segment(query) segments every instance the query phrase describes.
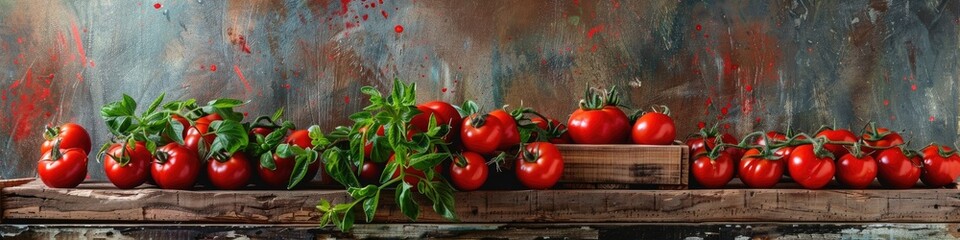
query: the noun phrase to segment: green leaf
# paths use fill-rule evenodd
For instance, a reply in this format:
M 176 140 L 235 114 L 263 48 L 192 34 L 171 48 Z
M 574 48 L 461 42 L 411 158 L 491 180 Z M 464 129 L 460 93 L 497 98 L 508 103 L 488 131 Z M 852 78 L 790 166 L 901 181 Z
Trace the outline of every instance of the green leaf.
M 352 114 L 348 118 L 355 122 L 358 122 L 366 120 L 371 119 L 373 115 L 369 112 L 363 111 Z
M 207 105 L 212 107 L 221 109 L 232 108 L 240 106 L 244 104 L 244 102 L 240 100 L 234 99 L 229 99 L 223 98 L 225 99 L 217 99 L 210 101 Z
M 456 220 L 458 219 L 455 212 L 455 203 L 453 194 L 454 192 L 453 188 L 446 182 L 432 182 L 428 184 L 431 185 L 434 190 L 434 198 L 431 198 L 433 204 L 433 208 L 435 212 L 442 216 L 446 219 L 451 220 Z
M 271 120 L 275 122 L 279 121 L 282 116 L 284 112 L 284 108 L 282 107 L 281 107 L 272 115 Z
M 182 135 L 184 130 L 186 126 L 185 126 L 180 122 L 171 118 L 168 118 L 167 124 L 164 132 L 166 136 L 174 142 L 179 143 L 177 144 L 183 145 L 184 143 L 183 137 Z
M 332 148 L 327 150 L 323 154 L 323 158 L 325 162 L 324 166 L 327 173 L 335 180 L 345 186 L 350 187 L 355 187 L 360 185 L 355 175 L 350 168 L 349 159 L 344 159 L 344 152 L 338 148 Z
M 308 171 L 309 165 L 309 160 L 303 155 L 298 155 L 295 159 L 295 163 L 291 174 L 288 183 L 287 189 L 292 189 L 303 180 L 306 176 Z
M 275 152 L 278 156 L 282 158 L 286 158 L 295 157 L 299 155 L 305 154 L 306 150 L 298 146 L 290 144 L 279 144 L 276 148 Z
M 462 116 L 469 116 L 475 113 L 479 112 L 479 106 L 474 102 L 470 100 L 466 100 L 462 105 L 463 106 L 457 107 L 455 106 Z
M 154 100 L 148 108 L 145 113 L 149 114 L 154 112 L 157 107 L 159 107 L 163 100 L 165 95 L 165 93 L 161 93 L 159 97 Z
M 224 120 L 222 121 L 214 121 L 210 126 L 210 131 L 216 134 L 216 136 L 211 146 L 210 152 L 212 153 L 224 151 L 231 155 L 239 150 L 244 148 L 249 142 L 249 136 L 241 123 L 230 120 Z M 207 156 L 205 160 L 211 156 Z
M 395 161 L 389 161 L 385 166 L 384 170 L 381 175 L 380 181 L 381 183 L 385 183 L 393 179 L 393 176 L 397 171 L 399 163 Z
M 377 97 L 381 97 L 381 93 L 377 90 L 374 88 L 370 86 L 364 86 L 360 88 L 361 93 L 362 93 L 372 97 L 376 96 Z
M 401 181 L 401 185 L 397 190 L 395 197 L 395 199 L 404 215 L 410 219 L 416 221 L 419 215 L 419 205 L 414 201 L 413 197 L 413 193 L 411 190 L 412 186 L 405 182 Z
M 340 225 L 340 229 L 344 231 L 349 231 L 352 227 L 354 223 L 355 219 L 355 215 L 354 211 L 345 211 L 345 212 L 344 216 Z
M 146 141 L 145 143 L 147 150 L 149 153 L 153 153 L 156 151 L 157 145 L 155 141 Z
M 313 125 L 308 128 L 309 136 L 311 138 L 311 142 L 313 146 L 320 147 L 324 147 L 330 144 L 331 141 L 325 137 L 320 128 L 318 125 Z
M 277 129 L 272 132 L 266 136 L 265 140 L 264 138 L 264 143 L 268 145 L 269 146 L 275 146 L 281 143 L 286 134 L 287 130 L 288 129 L 282 128 L 281 129 Z
M 327 212 L 331 210 L 331 205 L 327 200 L 323 199 L 321 199 L 317 206 L 318 210 L 319 210 L 323 212 Z
M 271 171 L 276 170 L 276 165 L 271 152 L 266 152 L 260 155 L 260 165 L 265 168 L 271 170 Z
M 358 187 L 349 187 L 347 188 L 347 192 L 355 199 L 360 199 L 370 197 L 377 193 L 378 190 L 379 192 L 379 188 L 375 185 L 368 185 L 362 188 Z
M 133 115 L 136 110 L 137 104 L 135 100 L 131 97 L 129 95 L 123 94 L 123 98 L 121 102 L 125 112 L 129 112 L 129 115 Z
M 420 154 L 412 156 L 409 164 L 407 164 L 415 169 L 423 171 L 424 170 L 431 169 L 437 165 L 445 159 L 450 158 L 450 155 L 447 153 L 430 153 L 426 154 Z
M 363 207 L 366 218 L 366 222 L 368 223 L 372 221 L 374 219 L 378 205 L 379 200 L 380 196 L 380 190 L 381 189 L 377 188 L 376 193 L 371 197 L 363 201 Z M 372 186 L 374 185 L 369 185 Z

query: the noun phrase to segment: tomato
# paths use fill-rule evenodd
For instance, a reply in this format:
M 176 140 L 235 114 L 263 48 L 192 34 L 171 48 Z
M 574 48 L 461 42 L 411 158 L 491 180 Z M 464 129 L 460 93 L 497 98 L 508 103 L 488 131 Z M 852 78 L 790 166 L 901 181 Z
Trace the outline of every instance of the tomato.
M 873 182 L 877 175 L 878 166 L 874 158 L 869 155 L 863 155 L 862 157 L 858 158 L 852 154 L 845 154 L 837 161 L 836 178 L 839 183 L 847 187 L 855 189 L 863 189 Z
M 275 169 L 271 170 L 261 165 L 258 166 L 258 173 L 263 182 L 272 187 L 286 187 L 288 184 L 296 163 L 295 157 L 286 158 L 282 158 L 274 154 L 273 157 L 275 164 Z M 295 130 L 288 135 L 285 143 L 304 148 L 310 148 L 314 147 L 310 138 L 308 130 Z M 307 182 L 314 178 L 320 170 L 321 165 L 320 161 L 318 160 L 308 166 L 308 170 L 302 182 Z
M 819 189 L 828 184 L 835 174 L 836 170 L 833 158 L 829 156 L 825 156 L 815 153 L 812 144 L 798 146 L 794 149 L 789 157 L 788 168 L 791 177 L 799 184 L 805 188 L 810 189 Z
M 519 155 L 516 161 L 516 171 L 517 177 L 522 184 L 528 188 L 533 189 L 546 189 L 550 188 L 556 184 L 560 178 L 564 170 L 564 162 L 558 149 L 552 143 L 538 142 L 529 143 L 525 148 L 525 152 Z
M 37 170 L 39 177 L 46 186 L 53 188 L 72 188 L 77 186 L 83 181 L 87 174 L 87 153 L 79 148 L 73 148 L 69 149 L 53 149 L 43 155 L 38 163 Z
M 479 189 L 486 181 L 488 177 L 488 168 L 485 158 L 479 154 L 471 152 L 463 152 L 461 156 L 457 157 L 454 163 L 450 165 L 450 175 L 451 181 L 460 191 L 473 191 Z
M 188 190 L 193 187 L 200 172 L 200 162 L 195 154 L 188 149 L 176 143 L 170 143 L 162 147 L 158 148 L 154 156 L 154 162 L 151 169 L 151 175 L 155 183 L 162 189 L 167 189 Z
M 474 152 L 485 155 L 491 154 L 500 146 L 503 136 L 502 124 L 499 119 L 489 114 L 480 116 L 472 115 L 463 122 L 461 129 L 461 138 L 464 148 L 468 151 Z
M 122 143 L 113 144 L 105 154 L 103 162 L 106 177 L 118 188 L 123 189 L 131 189 L 143 184 L 150 176 L 151 161 L 153 157 L 142 142 L 137 142 L 134 146 L 127 145 L 125 150 L 121 147 Z M 128 162 L 121 164 L 118 158 L 127 158 Z
M 845 129 L 836 129 L 836 130 L 827 128 L 817 133 L 815 137 L 826 137 L 829 141 L 850 142 L 854 142 L 858 141 L 857 137 L 854 133 L 849 130 Z M 848 153 L 848 151 L 843 145 L 833 144 L 825 144 L 824 148 L 833 153 L 836 158 L 840 158 Z
M 416 169 L 412 167 L 403 168 L 404 173 L 404 177 L 403 181 L 415 187 L 419 184 L 420 180 L 426 177 L 426 174 L 422 171 Z M 394 172 L 392 176 L 394 178 L 400 177 L 400 168 L 399 166 Z M 441 164 L 434 167 L 435 172 L 439 175 L 442 171 Z M 387 165 L 395 161 L 395 156 L 391 155 L 389 159 Z
M 489 115 L 495 117 L 500 121 L 501 125 L 502 135 L 502 139 L 496 149 L 506 151 L 511 149 L 511 148 L 520 144 L 520 138 L 518 126 L 516 120 L 508 113 L 504 110 L 498 108 L 497 110 L 490 112 Z
M 219 189 L 226 190 L 235 190 L 245 186 L 249 183 L 253 170 L 249 161 L 245 154 L 239 152 L 222 161 L 213 158 L 208 160 L 206 171 L 210 181 L 213 186 Z
M 209 114 L 200 118 L 199 118 L 194 122 L 197 124 L 203 124 L 208 125 L 213 122 L 219 120 L 223 120 L 223 118 L 219 115 L 216 113 L 212 113 L 214 114 Z
M 434 111 L 437 121 L 442 124 L 446 124 L 450 126 L 450 133 L 444 139 L 448 142 L 450 142 L 455 139 L 456 134 L 458 134 L 463 120 L 462 117 L 455 107 L 450 104 L 449 103 L 437 100 L 438 101 L 433 101 L 422 104 L 421 105 Z
M 271 133 L 275 130 L 274 128 L 266 127 L 254 127 L 250 129 L 249 137 L 252 142 L 256 142 L 256 136 L 259 135 L 265 137 Z
M 369 161 L 365 161 L 362 166 L 361 171 L 360 169 L 359 179 L 362 184 L 375 184 L 379 183 L 380 178 L 383 171 L 384 166 L 381 164 Z
M 706 188 L 720 188 L 726 185 L 733 178 L 735 166 L 733 160 L 727 152 L 720 152 L 718 156 L 714 159 L 710 159 L 710 157 L 706 155 L 702 155 L 692 162 L 692 169 L 691 173 L 696 181 L 702 186 Z
M 892 148 L 880 151 L 876 158 L 878 165 L 878 172 L 877 177 L 882 185 L 889 188 L 900 189 L 906 189 L 915 186 L 921 175 L 921 170 L 919 166 L 923 163 L 920 156 L 908 156 L 898 147 Z
M 434 113 L 434 111 L 426 106 L 421 105 L 416 108 L 421 112 L 416 115 L 411 119 L 410 123 L 411 129 L 417 132 L 428 132 L 429 120 L 432 115 L 437 119 L 437 124 L 442 124 L 440 116 Z
M 556 144 L 567 144 L 572 143 L 571 139 L 568 132 L 566 130 L 566 125 L 561 124 L 558 120 L 550 118 L 551 119 L 544 119 L 540 117 L 536 117 L 530 120 L 532 123 L 537 125 L 537 127 L 549 133 L 556 133 L 563 132 L 557 136 L 550 136 L 548 142 Z M 538 138 L 538 132 L 532 132 L 530 139 L 537 140 Z
M 197 125 L 189 128 L 184 138 L 184 147 L 188 149 L 197 156 L 204 156 L 199 151 L 201 142 L 201 138 L 204 145 L 204 149 L 209 150 L 211 145 L 216 138 L 216 134 L 208 134 L 209 124 L 201 124 L 198 120 Z
M 630 132 L 630 123 L 628 118 L 624 112 L 615 106 L 606 106 L 598 110 L 590 110 L 578 109 L 571 114 L 567 124 L 568 131 L 573 142 L 581 144 L 617 144 L 627 142 Z
M 761 152 L 757 149 L 750 149 L 745 153 L 743 158 L 740 160 L 738 172 L 740 179 L 748 186 L 752 188 L 770 188 L 776 185 L 780 180 L 782 178 L 786 163 L 785 164 L 785 159 L 778 159 L 774 160 L 761 157 Z
M 922 182 L 928 186 L 937 188 L 945 186 L 954 182 L 960 175 L 960 158 L 951 148 L 942 146 L 932 145 L 926 147 L 922 150 L 923 160 L 923 165 L 921 177 Z
M 78 148 L 88 154 L 91 150 L 91 140 L 87 131 L 80 125 L 72 123 L 67 123 L 55 128 L 48 128 L 44 134 L 45 141 L 41 144 L 41 154 L 49 152 L 59 140 L 60 143 L 60 149 L 65 149 Z
M 891 147 L 904 144 L 904 141 L 902 137 L 899 133 L 891 131 L 886 128 L 877 128 L 868 132 L 863 134 L 862 138 L 865 142 L 867 146 L 870 146 L 878 148 L 882 148 Z M 866 147 L 862 147 L 862 151 L 868 153 L 873 153 L 871 154 L 875 159 L 879 160 L 880 150 L 871 149 Z
M 706 151 L 705 146 L 712 148 L 716 147 L 716 136 L 705 138 L 700 136 L 690 138 L 686 141 L 686 145 L 689 147 L 690 157 L 692 160 L 698 154 Z M 734 162 L 734 166 L 739 166 L 739 161 L 744 156 L 742 148 L 729 147 L 722 150 L 728 153 L 730 157 Z M 726 133 L 720 135 L 722 143 L 729 144 L 737 144 L 739 143 L 733 135 Z
M 765 138 L 775 142 L 780 142 L 788 140 L 788 138 L 785 134 L 778 132 L 774 131 L 770 131 L 765 134 L 767 138 Z M 767 144 L 766 140 L 762 137 L 758 137 L 754 142 L 755 146 L 756 145 L 766 146 Z
M 637 144 L 660 145 L 668 145 L 672 144 L 676 136 L 676 130 L 674 122 L 670 116 L 663 113 L 653 112 L 649 112 L 637 119 L 633 127 L 632 134 L 631 133 L 633 142 Z

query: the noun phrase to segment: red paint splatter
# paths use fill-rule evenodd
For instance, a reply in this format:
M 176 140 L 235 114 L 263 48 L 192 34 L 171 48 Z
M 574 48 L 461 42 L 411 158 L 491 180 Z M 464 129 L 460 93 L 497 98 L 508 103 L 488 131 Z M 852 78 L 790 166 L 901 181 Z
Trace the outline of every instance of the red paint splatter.
M 80 56 L 80 60 L 81 66 L 85 66 L 87 61 L 86 59 L 85 52 L 79 32 L 79 31 L 75 23 L 71 22 L 71 30 L 74 36 L 74 38 L 78 52 Z
M 209 68 L 211 72 L 212 70 L 214 73 L 217 69 L 217 66 L 215 64 L 211 64 Z
M 17 39 L 17 43 L 20 44 L 22 44 L 24 40 L 23 39 L 22 37 L 18 37 Z
M 201 65 L 200 68 L 201 70 L 205 70 L 207 68 L 203 65 Z
M 349 96 L 345 96 L 344 98 L 344 102 L 348 104 L 350 103 L 350 98 Z
M 699 121 L 697 125 L 699 129 L 703 129 L 706 128 L 706 123 L 702 121 Z
M 162 8 L 162 4 L 160 3 L 156 3 L 152 6 L 156 9 L 158 9 Z
M 283 84 L 282 87 L 286 89 L 290 89 L 290 84 Z
M 620 2 L 616 0 L 613 0 L 612 3 L 613 3 L 613 7 L 614 9 L 618 9 L 620 6 Z
M 445 87 L 444 86 L 441 90 L 441 92 L 442 92 L 446 93 L 448 89 Z
M 731 124 L 727 123 L 726 122 L 723 126 L 724 129 L 729 129 L 731 128 Z
M 885 99 L 884 101 L 883 99 L 883 104 L 884 106 L 888 106 L 890 102 L 890 101 Z
M 249 83 L 242 73 L 238 65 L 233 65 L 234 69 L 239 78 L 244 85 L 245 88 L 247 92 L 251 92 L 253 90 Z
M 591 47 L 591 52 L 596 52 L 598 48 L 598 46 L 599 45 L 595 44 Z
M 243 112 L 244 117 L 247 117 L 249 114 L 249 112 Z
M 345 28 L 349 29 L 354 27 L 358 27 L 359 25 L 360 24 L 356 24 L 352 22 L 346 22 L 345 24 Z
M 930 116 L 929 119 L 930 122 L 934 122 L 935 121 L 935 117 L 934 116 Z
M 712 106 L 712 97 L 708 97 L 706 100 L 706 101 L 705 105 L 709 107 L 711 104 Z
M 341 4 L 341 8 L 340 15 L 345 15 L 349 10 L 349 5 L 352 0 L 340 0 Z
M 381 10 L 381 13 L 382 15 L 385 19 L 388 18 L 388 14 L 385 10 Z
M 917 89 L 917 88 L 916 84 L 912 84 L 911 86 L 911 90 L 914 91 L 918 90 Z
M 757 117 L 755 120 L 756 123 L 760 123 L 762 120 L 762 118 L 761 117 Z
M 404 31 L 404 27 L 401 25 L 396 25 L 394 29 L 396 33 L 402 33 Z
M 238 43 L 237 43 L 241 48 L 242 51 L 248 54 L 252 53 L 251 52 L 250 48 L 246 41 L 244 36 L 240 35 L 238 39 Z
M 53 102 L 49 98 L 51 94 L 51 90 L 44 85 L 33 82 L 32 69 L 28 68 L 23 79 L 14 82 L 4 93 L 3 99 L 7 98 L 6 93 L 19 95 L 16 102 L 12 102 L 10 106 L 10 112 L 14 121 L 11 131 L 13 140 L 20 141 L 29 137 L 35 134 L 36 128 L 35 124 L 47 121 L 40 119 L 43 113 L 42 109 L 37 109 L 37 104 L 44 100 L 48 103 Z
M 579 5 L 580 3 L 580 1 L 578 0 L 573 0 L 573 4 L 575 5 Z
M 753 90 L 753 89 L 752 85 L 746 85 L 746 87 L 745 88 L 747 92 L 752 92 Z
M 587 34 L 588 38 L 591 39 L 598 33 L 604 30 L 604 25 L 601 24 L 593 27 L 590 29 L 589 30 Z
M 362 20 L 366 21 L 368 18 L 368 14 L 364 14 L 363 16 L 362 14 Z
M 697 31 L 701 31 L 702 30 L 702 26 L 699 24 L 697 24 L 695 28 L 696 28 Z

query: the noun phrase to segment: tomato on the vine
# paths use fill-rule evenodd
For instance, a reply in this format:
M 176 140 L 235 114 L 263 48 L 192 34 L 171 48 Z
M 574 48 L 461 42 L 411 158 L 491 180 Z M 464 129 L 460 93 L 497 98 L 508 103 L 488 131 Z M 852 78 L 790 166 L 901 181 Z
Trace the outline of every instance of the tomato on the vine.
M 450 134 L 443 138 L 448 142 L 451 142 L 457 135 L 461 126 L 463 119 L 459 112 L 451 104 L 442 101 L 436 100 L 419 105 L 427 108 L 432 110 L 435 115 L 438 124 L 445 124 L 450 126 Z M 418 109 L 420 108 L 418 105 Z
M 440 118 L 432 109 L 422 105 L 416 107 L 420 112 L 411 119 L 410 122 L 411 129 L 417 132 L 428 132 L 429 121 L 432 115 L 436 120 L 439 125 L 441 122 Z
M 122 143 L 115 143 L 107 150 L 103 162 L 106 177 L 118 188 L 123 189 L 131 189 L 141 185 L 150 177 L 152 155 L 141 141 L 132 146 L 128 145 L 124 148 Z
M 553 144 L 544 142 L 534 142 L 528 144 L 516 160 L 516 170 L 517 177 L 522 184 L 528 188 L 533 189 L 548 189 L 555 185 L 560 178 L 564 170 L 564 161 L 559 151 Z
M 162 189 L 170 189 L 187 190 L 193 187 L 200 172 L 200 162 L 195 154 L 188 149 L 176 143 L 171 143 L 159 148 L 154 155 L 154 162 L 151 169 L 151 175 L 155 183 Z
M 503 137 L 502 123 L 498 118 L 488 114 L 480 115 L 475 115 L 470 116 L 463 122 L 460 135 L 465 149 L 469 151 L 485 155 L 491 154 L 499 147 Z
M 209 150 L 211 145 L 216 138 L 216 134 L 208 134 L 209 128 L 209 124 L 202 124 L 198 121 L 196 125 L 188 129 L 186 134 L 184 138 L 184 147 L 188 149 L 193 153 L 198 156 L 202 156 L 199 150 L 200 148 L 200 144 L 204 144 L 204 149 Z
M 47 186 L 53 188 L 72 188 L 77 186 L 83 181 L 87 174 L 87 153 L 80 148 L 62 149 L 52 149 L 44 154 L 38 162 L 37 171 L 42 182 Z
M 743 183 L 752 188 L 771 188 L 779 182 L 783 175 L 786 164 L 784 159 L 775 159 L 775 156 L 766 157 L 762 156 L 761 151 L 757 149 L 749 149 L 744 155 L 739 164 L 739 176 Z
M 633 126 L 633 129 L 631 134 L 633 142 L 637 144 L 662 145 L 668 145 L 672 144 L 676 136 L 676 128 L 673 120 L 669 115 L 669 108 L 664 106 L 664 112 L 649 112 L 644 114 L 637 119 Z
M 454 162 L 450 166 L 450 175 L 451 181 L 460 191 L 471 191 L 479 189 L 486 181 L 488 176 L 488 167 L 486 164 L 484 157 L 479 154 L 471 152 L 464 152 L 459 156 L 455 157 Z
M 67 149 L 76 148 L 80 149 L 86 153 L 89 153 L 91 149 L 91 140 L 87 131 L 80 125 L 72 123 L 66 123 L 58 127 L 47 127 L 44 134 L 45 141 L 42 144 L 40 150 L 41 154 L 48 152 L 59 142 L 60 149 Z
M 273 157 L 275 165 L 275 169 L 271 170 L 263 165 L 259 165 L 258 170 L 261 180 L 268 185 L 274 187 L 283 187 L 288 185 L 291 175 L 293 172 L 296 161 L 294 157 L 284 158 L 280 157 L 275 153 Z M 312 140 L 309 136 L 309 130 L 293 130 L 287 137 L 284 143 L 303 148 L 313 148 Z M 320 170 L 320 161 L 315 161 L 309 165 L 306 175 L 303 179 L 306 181 L 314 178 Z
M 879 159 L 880 150 L 875 150 L 867 147 L 882 148 L 888 148 L 904 144 L 904 141 L 902 137 L 899 133 L 892 131 L 886 128 L 876 128 L 874 123 L 870 130 L 863 134 L 862 138 L 866 144 L 862 149 L 862 151 L 870 153 L 876 159 Z
M 735 168 L 734 163 L 729 153 L 720 151 L 715 158 L 711 158 L 707 153 L 701 154 L 693 161 L 691 174 L 700 185 L 706 188 L 721 188 L 731 181 L 733 177 Z
M 836 178 L 839 183 L 847 187 L 854 189 L 863 189 L 865 188 L 876 179 L 878 168 L 876 160 L 871 155 L 861 154 L 863 156 L 857 157 L 852 152 L 841 156 L 837 163 Z
M 770 131 L 766 133 L 765 132 L 766 138 L 761 137 L 756 139 L 754 142 L 755 145 L 766 146 L 767 144 L 767 140 L 769 140 L 775 142 L 780 142 L 787 141 L 788 139 L 787 135 L 784 134 L 779 132 L 774 131 Z
M 572 143 L 572 141 L 567 130 L 566 125 L 560 123 L 558 120 L 550 118 L 548 119 L 544 119 L 540 117 L 536 117 L 531 119 L 531 123 L 536 124 L 538 128 L 554 136 L 547 136 L 549 142 L 556 144 L 567 144 Z M 537 132 L 532 132 L 530 138 L 535 140 L 539 137 Z
M 716 140 L 719 135 L 720 141 L 725 144 L 731 144 L 735 145 L 739 143 L 736 137 L 728 133 L 719 134 L 714 130 L 710 130 L 708 131 L 704 131 L 694 136 L 687 139 L 686 144 L 689 148 L 690 156 L 691 159 L 695 159 L 695 156 L 701 153 L 705 153 L 708 147 L 711 149 L 716 147 Z M 735 168 L 738 166 L 741 159 L 744 155 L 744 150 L 736 147 L 729 147 L 722 150 L 728 153 L 730 158 L 733 160 Z
M 219 159 L 219 157 L 215 157 L 208 160 L 206 171 L 210 181 L 213 186 L 219 189 L 226 190 L 235 190 L 245 186 L 249 183 L 253 171 L 252 166 L 245 154 L 238 152 L 225 159 Z
M 857 137 L 854 133 L 849 130 L 845 129 L 839 129 L 825 128 L 818 132 L 815 137 L 824 137 L 831 141 L 846 142 L 854 142 L 858 141 Z M 824 148 L 831 152 L 835 157 L 840 158 L 848 153 L 848 149 L 845 149 L 843 145 L 835 144 L 824 144 Z
M 506 151 L 520 144 L 520 138 L 519 129 L 516 121 L 513 116 L 508 113 L 502 109 L 496 109 L 488 114 L 498 119 L 501 125 L 502 134 L 501 141 L 496 149 Z
M 877 178 L 882 185 L 889 188 L 900 189 L 906 189 L 915 186 L 919 179 L 920 181 L 922 160 L 918 154 L 912 151 L 905 152 L 899 147 L 892 148 L 880 151 L 876 158 L 878 165 L 878 171 Z
M 571 138 L 575 143 L 584 144 L 614 144 L 625 143 L 630 133 L 630 124 L 627 115 L 617 107 L 613 106 L 606 106 L 600 109 L 578 109 L 572 113 L 567 125 Z
M 828 184 L 835 174 L 836 170 L 833 157 L 824 148 L 819 152 L 815 152 L 814 146 L 810 144 L 795 147 L 789 157 L 788 170 L 791 177 L 799 184 L 805 188 L 810 189 L 818 189 L 822 188 Z
M 384 168 L 383 164 L 369 161 L 365 161 L 362 166 L 358 178 L 361 184 L 377 184 L 379 181 Z
M 404 175 L 403 181 L 413 186 L 418 186 L 419 182 L 427 176 L 423 171 L 416 169 L 412 167 L 408 167 L 404 168 L 403 167 Z M 396 178 L 400 176 L 401 167 L 398 166 L 391 177 Z M 434 167 L 435 172 L 439 174 L 443 171 L 440 164 Z M 391 155 L 388 160 L 387 165 L 395 161 L 395 155 Z M 436 178 L 437 176 L 433 176 Z
M 926 147 L 922 150 L 923 159 L 923 163 L 921 179 L 925 185 L 936 188 L 945 186 L 954 182 L 960 177 L 960 158 L 952 148 L 933 144 Z

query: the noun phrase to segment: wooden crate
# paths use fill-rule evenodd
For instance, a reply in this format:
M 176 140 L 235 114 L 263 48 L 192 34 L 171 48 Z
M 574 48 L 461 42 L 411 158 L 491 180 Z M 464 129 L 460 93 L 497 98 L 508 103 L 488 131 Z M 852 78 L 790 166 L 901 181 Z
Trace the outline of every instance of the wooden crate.
M 456 212 L 462 223 L 679 223 L 736 222 L 835 222 L 960 223 L 960 192 L 956 189 L 862 190 L 749 189 L 716 189 L 712 190 L 535 190 L 455 192 Z M 120 190 L 107 183 L 85 183 L 74 189 L 49 189 L 37 180 L 20 186 L 3 188 L 1 203 L 4 223 L 102 223 L 107 222 L 142 223 L 291 224 L 316 224 L 320 218 L 314 206 L 322 198 L 340 203 L 350 200 L 344 190 L 303 190 L 185 191 L 148 188 Z M 392 192 L 383 192 L 375 223 L 411 223 L 395 204 Z M 417 223 L 451 223 L 425 207 Z M 421 206 L 428 206 L 426 201 L 420 198 Z
M 572 144 L 558 144 L 557 146 L 564 159 L 564 173 L 560 180 L 562 186 L 568 188 L 618 188 L 647 187 L 677 189 L 685 189 L 688 183 L 689 150 L 687 146 L 681 145 L 669 145 L 665 146 L 649 145 L 594 145 Z

